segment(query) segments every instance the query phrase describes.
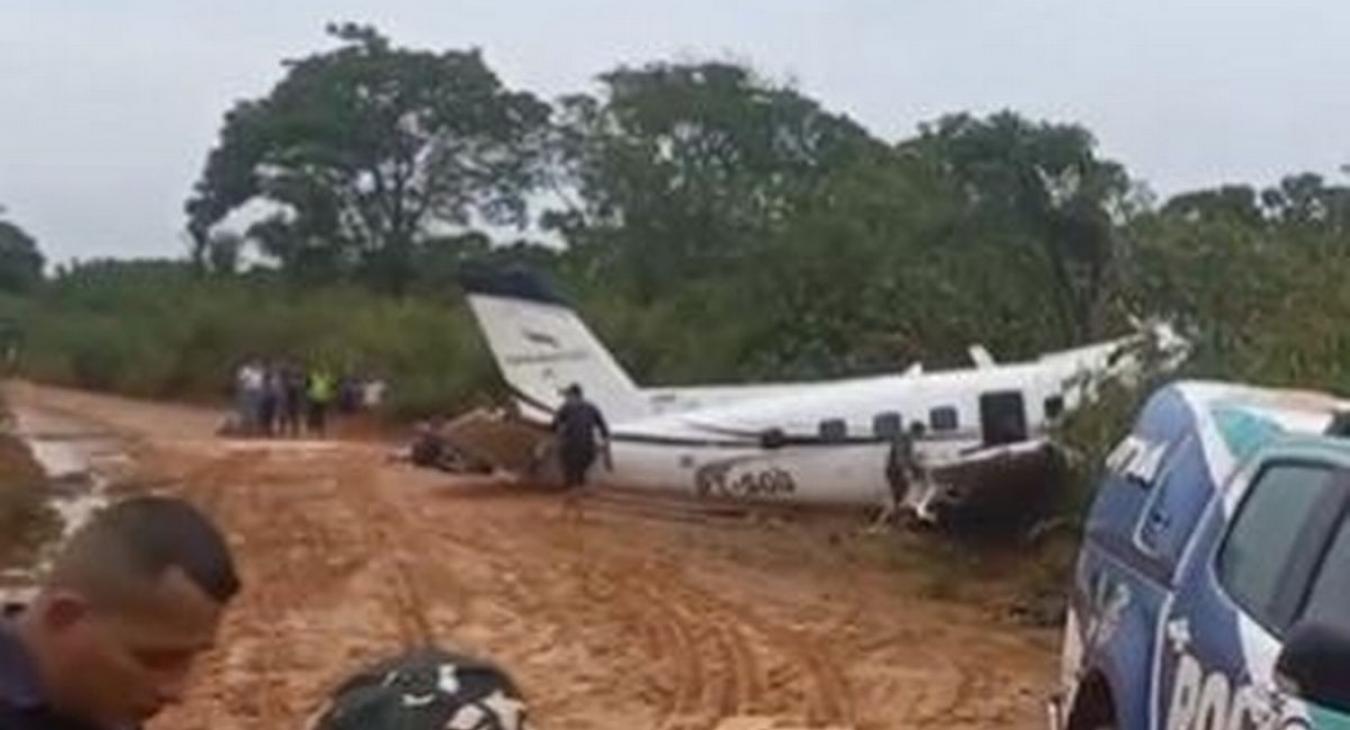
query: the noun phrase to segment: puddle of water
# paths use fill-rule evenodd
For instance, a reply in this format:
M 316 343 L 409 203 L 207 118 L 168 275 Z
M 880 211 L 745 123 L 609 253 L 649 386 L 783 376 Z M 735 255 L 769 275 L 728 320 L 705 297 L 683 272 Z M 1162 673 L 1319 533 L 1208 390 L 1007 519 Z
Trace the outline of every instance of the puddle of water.
M 6 571 L 0 575 L 0 604 L 26 603 L 31 598 L 36 578 L 49 565 L 55 551 L 69 536 L 109 501 L 106 493 L 107 481 L 98 467 L 126 460 L 113 437 L 103 433 L 91 432 L 87 426 L 72 419 L 44 412 L 14 409 L 15 435 L 26 443 L 36 461 L 49 477 L 49 504 L 58 514 L 62 524 L 60 537 L 43 546 L 37 563 L 30 568 Z

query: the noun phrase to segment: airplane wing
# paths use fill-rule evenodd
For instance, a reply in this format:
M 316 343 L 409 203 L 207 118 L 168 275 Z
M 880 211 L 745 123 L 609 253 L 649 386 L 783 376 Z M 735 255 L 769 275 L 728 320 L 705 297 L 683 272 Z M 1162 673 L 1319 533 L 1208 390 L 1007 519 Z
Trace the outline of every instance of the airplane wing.
M 992 447 L 981 447 L 964 451 L 952 459 L 930 465 L 930 474 L 938 482 L 947 486 L 945 501 L 967 507 L 977 507 L 998 504 L 1016 504 L 1019 500 L 1030 499 L 1035 491 L 1052 488 L 1054 463 L 1056 452 L 1052 443 L 1042 437 L 1020 442 Z

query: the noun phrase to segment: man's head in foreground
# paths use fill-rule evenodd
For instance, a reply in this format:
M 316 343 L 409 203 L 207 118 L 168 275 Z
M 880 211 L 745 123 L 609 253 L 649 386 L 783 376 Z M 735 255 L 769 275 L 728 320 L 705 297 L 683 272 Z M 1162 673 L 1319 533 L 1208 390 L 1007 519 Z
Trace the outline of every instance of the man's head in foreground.
M 227 544 L 209 520 L 187 503 L 169 498 L 148 497 L 125 500 L 98 513 L 69 540 L 33 603 L 20 618 L 19 634 L 36 663 L 45 702 L 62 714 L 105 727 L 140 723 L 181 698 L 193 660 L 213 645 L 224 608 L 240 587 Z

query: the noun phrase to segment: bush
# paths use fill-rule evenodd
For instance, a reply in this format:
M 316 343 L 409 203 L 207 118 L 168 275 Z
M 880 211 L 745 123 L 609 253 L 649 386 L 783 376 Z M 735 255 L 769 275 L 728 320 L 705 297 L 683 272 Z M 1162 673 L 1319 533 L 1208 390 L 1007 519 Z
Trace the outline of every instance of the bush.
M 352 287 L 337 286 L 299 291 L 267 278 L 181 279 L 175 269 L 144 271 L 145 265 L 125 264 L 93 275 L 82 271 L 56 280 L 34 300 L 0 299 L 0 314 L 25 323 L 26 338 L 21 371 L 36 380 L 138 396 L 212 400 L 228 394 L 234 366 L 246 356 L 277 357 L 358 374 L 376 374 L 389 380 L 392 410 L 401 417 L 456 410 L 476 394 L 495 390 L 493 370 L 464 306 L 427 299 L 391 299 Z

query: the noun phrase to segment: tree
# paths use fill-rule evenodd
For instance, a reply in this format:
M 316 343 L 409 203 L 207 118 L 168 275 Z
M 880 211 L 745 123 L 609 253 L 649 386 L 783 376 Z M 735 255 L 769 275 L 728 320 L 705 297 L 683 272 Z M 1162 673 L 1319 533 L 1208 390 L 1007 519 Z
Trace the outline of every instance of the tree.
M 596 258 L 600 265 L 617 265 L 643 299 L 650 300 L 671 282 L 716 271 L 746 256 L 766 234 L 780 228 L 800 202 L 808 198 L 830 171 L 884 147 L 850 119 L 823 111 L 816 102 L 787 87 L 768 82 L 742 66 L 724 63 L 675 64 L 655 63 L 639 68 L 622 67 L 599 77 L 605 88 L 601 97 L 575 96 L 563 100 L 557 135 L 558 195 L 570 204 L 548 220 L 574 247 Z
M 1228 219 L 1247 225 L 1258 226 L 1263 223 L 1265 215 L 1255 189 L 1247 185 L 1225 185 L 1212 189 L 1194 191 L 1176 195 L 1163 206 L 1161 213 L 1167 216 L 1175 216 L 1194 222 Z
M 237 273 L 244 242 L 242 237 L 231 231 L 214 231 L 209 235 L 203 263 L 211 273 L 225 275 Z
M 943 168 L 964 191 L 970 222 L 961 234 L 971 238 L 989 238 L 1036 252 L 1039 259 L 1037 277 L 1055 293 L 1062 334 L 1067 341 L 1080 342 L 1096 338 L 1105 322 L 1118 250 L 1123 243 L 1118 227 L 1146 207 L 1143 189 L 1133 184 L 1120 164 L 1096 157 L 1094 137 L 1084 128 L 1074 125 L 1033 123 L 1007 111 L 981 120 L 966 114 L 951 115 L 921 127 L 919 138 L 902 146 L 905 152 L 925 156 Z
M 36 240 L 19 226 L 7 221 L 0 220 L 0 290 L 15 293 L 25 293 L 31 290 L 42 281 L 45 260 L 38 248 Z
M 1350 187 L 1327 185 L 1322 177 L 1313 173 L 1304 173 L 1284 177 L 1278 186 L 1262 191 L 1262 200 L 1271 217 L 1283 223 L 1302 228 L 1319 228 L 1338 233 L 1344 232 L 1350 228 Z
M 248 233 L 285 266 L 321 264 L 338 272 L 358 272 L 382 289 L 403 292 L 412 276 L 415 246 L 428 234 L 467 228 L 478 219 L 501 225 L 524 225 L 528 214 L 526 195 L 536 184 L 551 110 L 531 94 L 506 90 L 476 50 L 433 52 L 397 48 L 371 27 L 345 25 L 328 27 L 340 46 L 287 64 L 287 75 L 265 98 L 240 102 L 226 115 L 224 126 L 186 208 L 199 262 L 203 258 L 212 228 L 230 213 L 258 198 L 270 202 L 276 212 Z

